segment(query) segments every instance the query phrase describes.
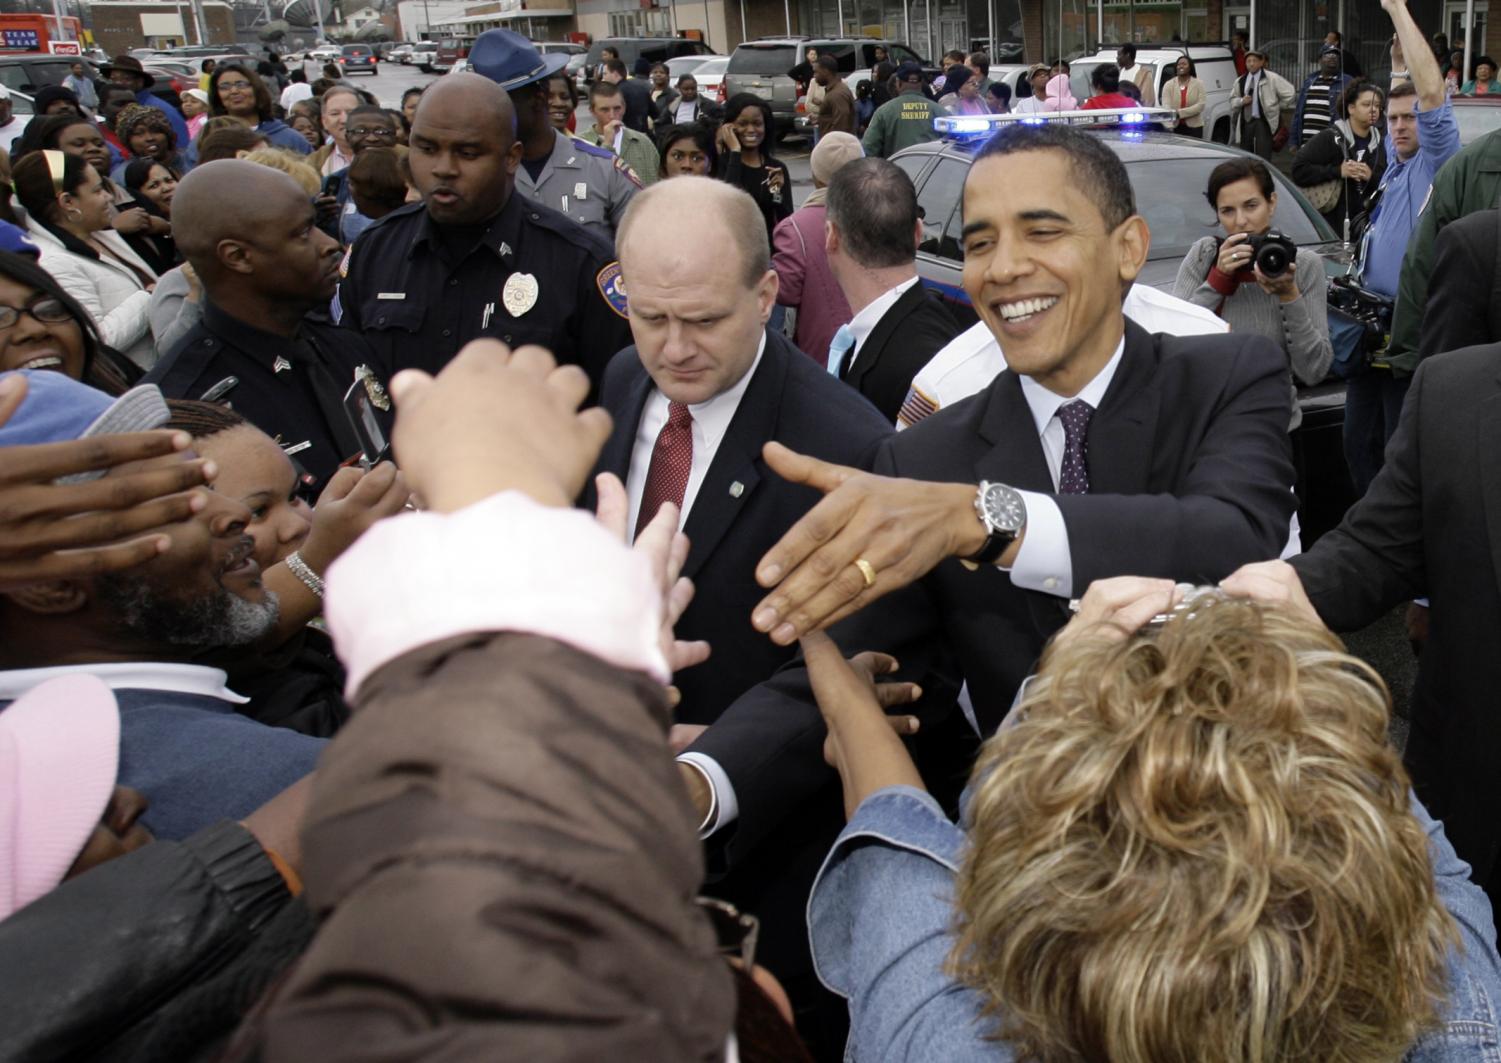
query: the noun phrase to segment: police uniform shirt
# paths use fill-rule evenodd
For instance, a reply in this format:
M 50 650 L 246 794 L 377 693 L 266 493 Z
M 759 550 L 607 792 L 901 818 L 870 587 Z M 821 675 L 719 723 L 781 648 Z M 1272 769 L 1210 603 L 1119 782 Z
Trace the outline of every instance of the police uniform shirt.
M 307 318 L 291 340 L 264 331 L 231 316 L 206 299 L 201 322 L 147 374 L 146 381 L 158 385 L 168 399 L 197 399 L 232 376 L 235 384 L 222 392 L 222 401 L 278 442 L 322 487 L 344 461 L 359 454 L 360 445 L 344 413 L 342 399 L 359 366 L 368 367 L 380 387 L 376 391 L 381 403 L 388 403 L 383 390 L 388 374 L 385 366 L 359 335 Z
M 642 185 L 626 164 L 610 150 L 554 131 L 555 141 L 553 150 L 535 179 L 523 163 L 516 172 L 516 189 L 531 199 L 557 211 L 597 233 L 613 245 L 614 233 L 630 200 Z
M 344 327 L 361 333 L 392 372 L 413 367 L 436 373 L 467 343 L 478 338 L 496 339 L 514 347 L 533 343 L 547 348 L 560 363 L 581 365 L 597 387 L 609 358 L 632 342 L 627 320 L 625 291 L 609 243 L 559 214 L 514 192 L 500 212 L 475 233 L 476 242 L 452 259 L 451 241 L 419 203 L 402 208 L 373 223 L 345 257 L 334 317 Z

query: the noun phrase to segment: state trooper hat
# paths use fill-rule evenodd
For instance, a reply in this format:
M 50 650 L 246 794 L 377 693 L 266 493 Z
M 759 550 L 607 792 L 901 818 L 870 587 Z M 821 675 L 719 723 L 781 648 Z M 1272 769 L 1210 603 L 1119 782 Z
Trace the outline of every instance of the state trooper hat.
M 495 82 L 504 90 L 511 91 L 550 77 L 565 67 L 570 57 L 565 54 L 539 54 L 536 47 L 527 37 L 512 31 L 492 28 L 479 35 L 471 47 L 468 59 L 471 70 Z

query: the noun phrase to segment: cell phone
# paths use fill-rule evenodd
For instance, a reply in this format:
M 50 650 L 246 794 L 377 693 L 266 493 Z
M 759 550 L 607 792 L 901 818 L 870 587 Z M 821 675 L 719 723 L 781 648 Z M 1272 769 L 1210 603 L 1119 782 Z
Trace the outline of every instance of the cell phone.
M 341 174 L 333 174 L 324 178 L 320 190 L 320 195 L 325 196 L 336 196 L 341 183 Z
M 344 409 L 361 448 L 360 463 L 366 470 L 390 458 L 390 446 L 376 417 L 374 405 L 369 396 L 363 380 L 356 380 L 346 392 L 343 401 Z

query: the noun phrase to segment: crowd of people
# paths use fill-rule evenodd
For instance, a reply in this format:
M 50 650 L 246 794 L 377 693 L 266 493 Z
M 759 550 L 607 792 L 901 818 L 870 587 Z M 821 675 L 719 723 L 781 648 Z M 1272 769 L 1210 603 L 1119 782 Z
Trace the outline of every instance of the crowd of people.
M 1501 634 L 1496 482 L 1501 386 L 1501 132 L 1459 152 L 1444 68 L 1402 0 L 1381 0 L 1395 30 L 1393 83 L 1314 84 L 1289 101 L 1248 46 L 1240 117 L 1251 147 L 1297 126 L 1297 184 L 1319 186 L 1357 255 L 1361 292 L 1385 304 L 1391 343 L 1352 366 L 1318 254 L 1280 241 L 1278 181 L 1255 152 L 1226 159 L 1207 179 L 1204 230 L 1166 292 L 1139 281 L 1153 238 L 1119 154 L 1075 122 L 1004 122 L 973 154 L 959 202 L 967 329 L 917 272 L 931 224 L 896 153 L 942 115 L 995 107 L 984 54 L 950 55 L 941 82 L 892 66 L 873 110 L 826 55 L 809 54 L 812 192 L 799 199 L 763 99 L 703 100 L 694 82 L 604 57 L 583 118 L 563 61 L 505 29 L 479 35 L 469 65 L 386 108 L 341 80 L 221 62 L 181 114 L 122 56 L 103 83 L 63 87 L 15 139 L 0 237 L 0 954 L 8 960 L 0 1033 L 6 1059 L 1076 1060 L 1481 1061 L 1501 1042 L 1501 971 L 1493 909 L 1501 889 L 1492 644 Z M 1359 497 L 1340 524 L 1303 548 L 1298 388 L 1347 369 L 1347 454 Z M 1418 675 L 1404 748 L 1393 745 L 1388 688 L 1338 637 L 1415 602 Z M 1181 135 L 1203 135 L 1192 61 L 1156 86 L 1128 44 L 1094 71 L 1095 107 L 1168 105 Z M 1075 110 L 1066 68 L 1037 67 L 1018 111 Z

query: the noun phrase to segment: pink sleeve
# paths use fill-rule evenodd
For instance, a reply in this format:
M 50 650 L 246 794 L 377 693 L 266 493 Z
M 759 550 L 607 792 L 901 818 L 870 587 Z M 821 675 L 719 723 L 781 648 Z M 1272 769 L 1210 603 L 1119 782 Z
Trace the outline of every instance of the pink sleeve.
M 328 569 L 325 615 L 339 654 L 348 671 L 347 692 L 352 698 L 363 681 L 379 667 L 423 645 L 471 632 L 513 631 L 551 637 L 621 668 L 646 672 L 665 682 L 671 677 L 659 643 L 662 602 L 647 561 L 611 535 L 585 511 L 544 507 L 520 492 L 506 491 L 453 514 L 409 513 L 379 522 Z
M 806 251 L 802 234 L 796 225 L 794 217 L 788 217 L 777 224 L 773 233 L 773 246 L 772 267 L 778 275 L 779 287 L 777 302 L 782 305 L 800 306 L 805 273 Z

